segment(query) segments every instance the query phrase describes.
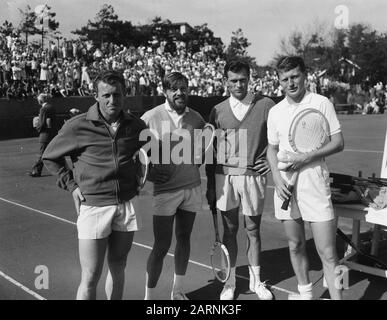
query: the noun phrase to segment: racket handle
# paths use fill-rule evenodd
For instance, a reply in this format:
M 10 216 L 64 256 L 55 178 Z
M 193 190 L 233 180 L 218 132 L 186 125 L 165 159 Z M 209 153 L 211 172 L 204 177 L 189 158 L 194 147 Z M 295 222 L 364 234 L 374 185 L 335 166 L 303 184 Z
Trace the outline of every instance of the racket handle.
M 215 235 L 215 240 L 216 242 L 220 242 L 219 230 L 218 223 L 217 210 L 214 206 L 211 210 L 213 220 Z
M 291 199 L 291 195 L 289 198 L 284 201 L 281 207 L 281 209 L 286 210 L 287 210 Z M 292 193 L 293 193 L 294 187 L 294 185 L 290 185 L 288 188 L 288 190 Z

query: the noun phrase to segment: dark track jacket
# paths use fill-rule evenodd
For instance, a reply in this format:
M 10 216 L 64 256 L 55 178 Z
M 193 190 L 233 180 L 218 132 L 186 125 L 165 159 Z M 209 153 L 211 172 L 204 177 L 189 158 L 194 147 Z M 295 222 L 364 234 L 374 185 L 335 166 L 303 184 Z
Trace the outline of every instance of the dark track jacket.
M 147 127 L 144 122 L 131 114 L 125 113 L 116 132 L 112 135 L 99 112 L 98 102 L 96 104 L 89 108 L 88 112 L 75 117 L 67 121 L 54 139 L 49 144 L 43 155 L 44 164 L 52 174 L 58 175 L 57 185 L 61 188 L 71 192 L 79 187 L 85 199 L 85 205 L 102 206 L 118 204 L 129 200 L 137 194 L 137 182 L 134 162 L 132 158 L 134 154 L 145 142 L 139 142 L 139 133 Z M 74 167 L 70 170 L 65 160 L 66 155 L 70 157 Z

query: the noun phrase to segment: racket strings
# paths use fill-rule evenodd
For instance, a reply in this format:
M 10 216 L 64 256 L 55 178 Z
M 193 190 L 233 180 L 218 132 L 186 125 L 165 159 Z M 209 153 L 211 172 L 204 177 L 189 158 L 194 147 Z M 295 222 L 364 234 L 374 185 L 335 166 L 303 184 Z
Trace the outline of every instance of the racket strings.
M 311 112 L 300 116 L 297 120 L 293 128 L 292 140 L 294 145 L 297 151 L 302 152 L 309 152 L 317 149 L 323 145 L 326 141 L 329 133 L 327 124 L 326 120 L 324 116 L 313 112 Z
M 229 263 L 229 258 L 223 250 L 221 244 L 219 244 L 219 243 L 214 246 L 212 251 L 211 262 L 214 273 L 217 279 L 223 282 L 227 280 L 229 273 L 230 266 Z

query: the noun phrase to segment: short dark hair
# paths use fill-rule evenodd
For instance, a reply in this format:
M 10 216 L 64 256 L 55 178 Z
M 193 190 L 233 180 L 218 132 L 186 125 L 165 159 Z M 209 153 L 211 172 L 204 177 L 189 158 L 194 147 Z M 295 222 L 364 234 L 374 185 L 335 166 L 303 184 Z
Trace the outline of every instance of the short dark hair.
M 278 72 L 286 72 L 296 68 L 299 67 L 300 71 L 304 73 L 305 73 L 306 69 L 305 63 L 302 57 L 298 56 L 283 56 L 278 59 L 276 67 Z
M 249 77 L 250 75 L 250 66 L 245 60 L 239 59 L 232 59 L 226 63 L 224 70 L 224 77 L 227 78 L 228 78 L 228 71 L 235 72 L 233 73 L 238 73 L 242 71 L 242 70 L 246 70 Z
M 112 85 L 118 83 L 120 83 L 124 92 L 125 86 L 125 80 L 122 74 L 115 71 L 109 70 L 105 70 L 96 75 L 93 82 L 93 87 L 95 94 L 98 94 L 98 84 L 99 82 L 103 82 Z
M 178 72 L 172 72 L 166 75 L 165 75 L 162 81 L 162 86 L 164 91 L 168 90 L 169 89 L 176 84 L 184 82 L 188 87 L 188 79 L 182 74 Z

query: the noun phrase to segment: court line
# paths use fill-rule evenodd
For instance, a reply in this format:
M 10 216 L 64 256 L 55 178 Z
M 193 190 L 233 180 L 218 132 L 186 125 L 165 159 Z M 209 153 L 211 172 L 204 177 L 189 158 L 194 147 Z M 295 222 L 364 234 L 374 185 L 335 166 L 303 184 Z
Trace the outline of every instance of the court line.
M 76 225 L 76 223 L 72 221 L 58 217 L 43 211 L 26 206 L 10 200 L 5 199 L 0 196 L 0 200 L 13 205 L 18 206 L 23 208 L 52 218 L 69 224 Z M 25 290 L 25 288 L 30 295 L 41 297 L 38 299 L 43 300 L 41 299 L 47 300 L 36 293 L 20 284 L 17 281 L 5 275 L 6 277 L 10 278 L 10 282 L 19 284 L 18 286 Z M 207 269 L 212 270 L 212 267 L 208 265 L 189 259 L 190 263 Z M 279 291 L 284 292 L 289 294 L 296 293 L 283 288 L 272 285 L 269 287 Z M 152 246 L 145 245 L 134 241 L 133 244 L 146 249 L 152 250 Z M 240 275 L 236 275 L 237 278 L 243 279 L 249 281 L 249 278 Z M 175 255 L 169 252 L 166 254 L 171 257 Z M 0 270 L 0 276 L 2 273 Z
M 39 300 L 48 300 L 35 292 L 25 286 L 11 277 L 0 271 L 0 276 L 2 277 L 13 284 L 34 297 Z
M 351 152 L 368 153 L 372 153 L 383 154 L 383 151 L 372 150 L 358 149 L 344 149 L 343 152 Z

